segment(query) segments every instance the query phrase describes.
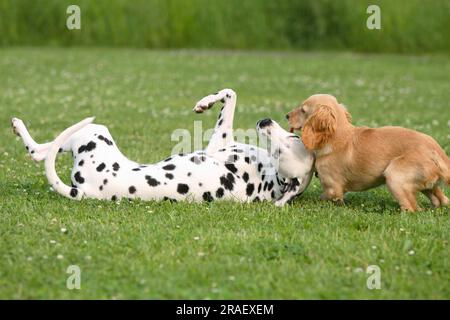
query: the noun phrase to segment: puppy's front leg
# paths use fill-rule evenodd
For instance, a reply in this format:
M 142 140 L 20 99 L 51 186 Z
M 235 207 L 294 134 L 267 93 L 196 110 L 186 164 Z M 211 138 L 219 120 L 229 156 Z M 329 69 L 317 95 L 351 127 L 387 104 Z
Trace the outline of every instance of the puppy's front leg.
M 322 200 L 331 201 L 339 205 L 344 205 L 344 193 L 340 190 L 343 190 L 340 188 L 323 186 L 324 191 L 320 197 Z

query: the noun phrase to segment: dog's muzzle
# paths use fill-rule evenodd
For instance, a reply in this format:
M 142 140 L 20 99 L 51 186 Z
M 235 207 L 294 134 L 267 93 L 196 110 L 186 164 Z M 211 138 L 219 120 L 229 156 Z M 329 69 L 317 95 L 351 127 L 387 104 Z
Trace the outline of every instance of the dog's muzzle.
M 261 129 L 271 125 L 272 124 L 272 120 L 267 118 L 265 119 L 259 120 L 257 123 L 257 127 L 261 128 Z

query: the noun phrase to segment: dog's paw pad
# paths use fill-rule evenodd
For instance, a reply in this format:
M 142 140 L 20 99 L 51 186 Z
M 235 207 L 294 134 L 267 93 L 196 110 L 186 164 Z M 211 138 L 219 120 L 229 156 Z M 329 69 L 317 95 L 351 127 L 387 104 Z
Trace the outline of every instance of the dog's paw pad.
M 197 113 L 201 113 L 208 109 L 210 109 L 214 104 L 214 102 L 208 101 L 204 101 L 202 100 L 198 102 L 194 108 L 193 111 Z

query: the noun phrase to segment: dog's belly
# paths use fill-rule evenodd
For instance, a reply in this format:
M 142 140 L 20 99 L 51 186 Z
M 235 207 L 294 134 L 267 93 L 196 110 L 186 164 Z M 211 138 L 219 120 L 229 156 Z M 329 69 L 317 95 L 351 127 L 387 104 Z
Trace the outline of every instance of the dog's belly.
M 220 199 L 243 201 L 274 200 L 281 196 L 281 183 L 270 161 L 269 156 L 265 150 L 243 144 L 237 144 L 224 148 L 213 154 L 207 155 L 203 150 L 183 155 L 174 155 L 158 163 L 144 165 L 131 161 L 121 154 L 110 136 L 105 131 L 101 136 L 112 143 L 98 143 L 98 132 L 96 138 L 86 139 L 76 144 L 77 149 L 83 148 L 82 152 L 74 151 L 74 167 L 72 173 L 72 180 L 74 185 L 81 189 L 88 198 L 117 200 L 121 198 L 138 198 L 144 200 L 176 200 L 209 201 Z M 93 139 L 97 142 L 95 148 L 91 150 L 88 146 Z
M 353 180 L 347 182 L 345 186 L 345 191 L 351 191 L 349 192 L 356 191 L 363 191 L 371 189 L 379 186 L 385 183 L 385 179 L 384 176 L 380 176 L 374 177 L 366 176 L 362 178 L 361 177 L 358 181 L 357 179 Z

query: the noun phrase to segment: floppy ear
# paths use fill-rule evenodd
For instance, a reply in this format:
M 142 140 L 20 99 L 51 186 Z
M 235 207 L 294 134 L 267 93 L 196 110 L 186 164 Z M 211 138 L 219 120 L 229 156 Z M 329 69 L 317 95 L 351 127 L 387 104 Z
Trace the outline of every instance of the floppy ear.
M 320 149 L 325 146 L 336 130 L 337 125 L 336 114 L 334 109 L 326 105 L 320 105 L 307 120 L 302 131 L 302 139 L 305 146 L 308 150 L 315 150 Z

